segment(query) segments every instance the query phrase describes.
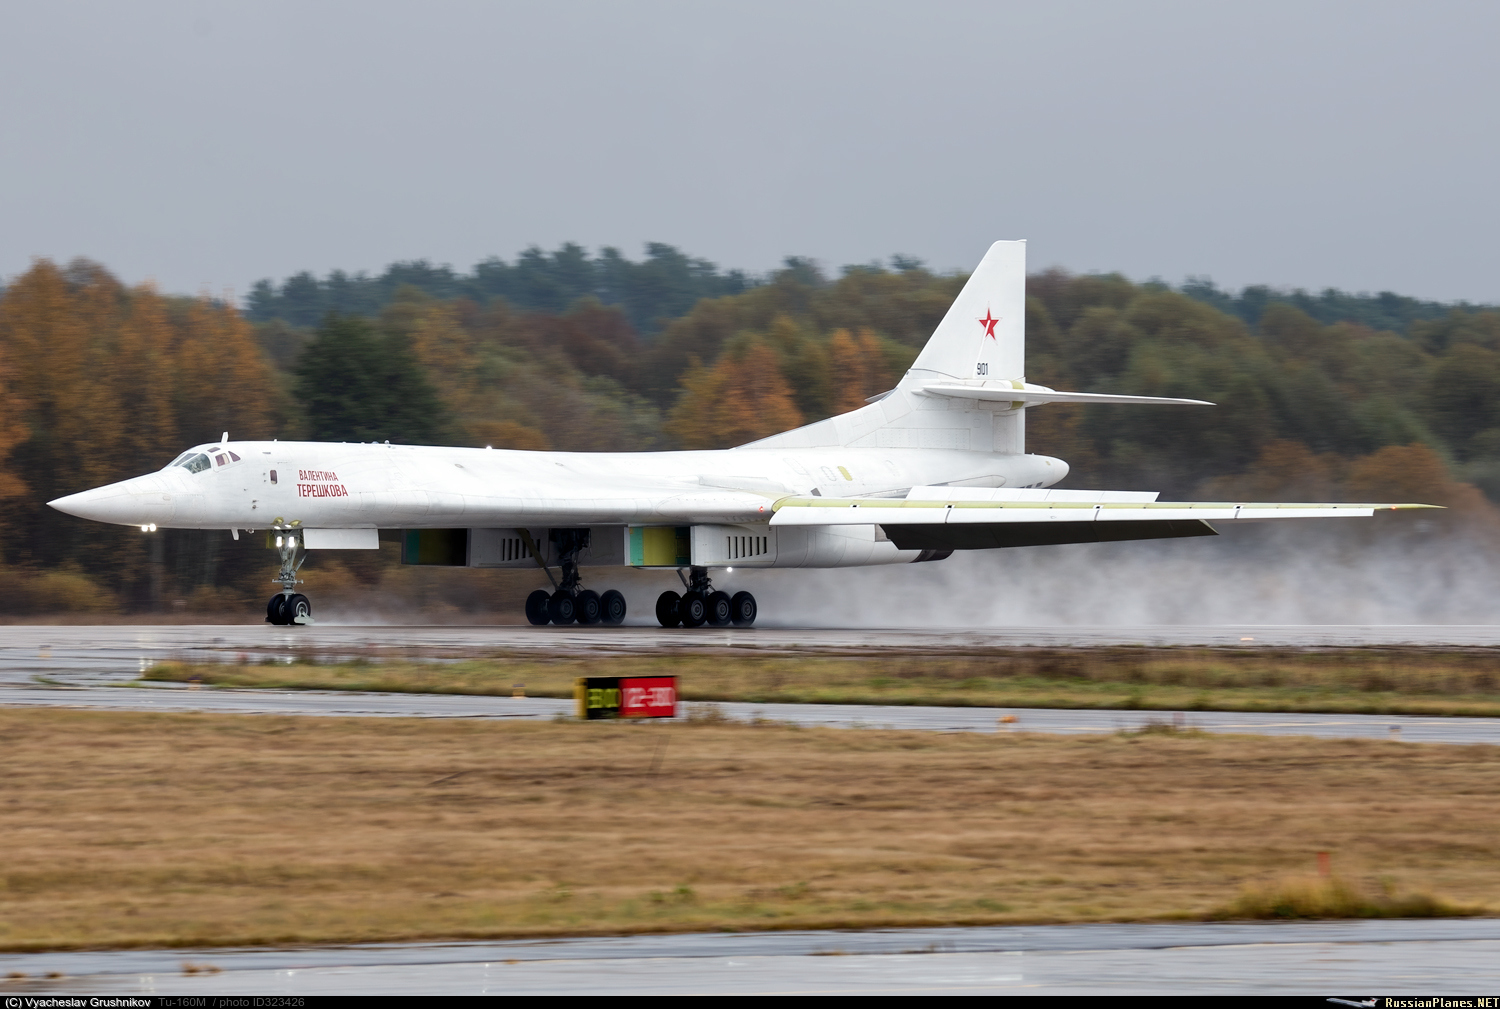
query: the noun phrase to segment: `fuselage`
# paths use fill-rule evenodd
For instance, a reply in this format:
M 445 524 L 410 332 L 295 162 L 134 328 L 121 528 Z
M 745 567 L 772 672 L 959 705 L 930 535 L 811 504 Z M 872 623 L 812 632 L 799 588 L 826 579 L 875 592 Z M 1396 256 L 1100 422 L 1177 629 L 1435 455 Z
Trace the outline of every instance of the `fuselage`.
M 744 447 L 731 450 L 629 453 L 569 453 L 355 443 L 228 441 L 196 446 L 160 471 L 57 499 L 52 506 L 79 517 L 123 525 L 165 528 L 256 530 L 291 521 L 310 528 L 430 528 L 547 525 L 751 523 L 768 521 L 774 502 L 791 495 L 898 497 L 914 486 L 942 484 L 985 487 L 1051 487 L 1068 474 L 1067 464 L 1052 457 L 938 449 L 801 449 Z

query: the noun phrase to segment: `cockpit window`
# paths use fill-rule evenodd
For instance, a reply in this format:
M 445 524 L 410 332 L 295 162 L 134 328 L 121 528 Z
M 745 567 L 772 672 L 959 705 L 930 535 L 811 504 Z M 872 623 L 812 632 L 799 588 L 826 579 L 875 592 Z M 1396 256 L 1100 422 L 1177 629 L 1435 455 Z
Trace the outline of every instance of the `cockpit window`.
M 180 465 L 193 454 L 193 450 L 189 450 L 182 453 L 163 468 L 168 469 Z
M 228 453 L 231 460 L 235 462 L 239 462 L 242 458 L 235 453 L 236 452 L 231 451 Z
M 186 458 L 180 458 L 176 465 L 181 465 L 193 473 L 199 473 L 210 469 L 211 464 L 207 455 L 202 453 L 185 453 Z

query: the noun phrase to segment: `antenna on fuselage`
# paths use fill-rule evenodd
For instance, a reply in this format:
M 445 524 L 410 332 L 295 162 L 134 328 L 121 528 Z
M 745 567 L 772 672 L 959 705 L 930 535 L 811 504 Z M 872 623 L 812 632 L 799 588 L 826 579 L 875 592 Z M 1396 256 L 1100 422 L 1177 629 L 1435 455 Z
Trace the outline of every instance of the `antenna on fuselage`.
M 221 442 L 229 442 L 228 432 L 224 431 L 221 437 Z

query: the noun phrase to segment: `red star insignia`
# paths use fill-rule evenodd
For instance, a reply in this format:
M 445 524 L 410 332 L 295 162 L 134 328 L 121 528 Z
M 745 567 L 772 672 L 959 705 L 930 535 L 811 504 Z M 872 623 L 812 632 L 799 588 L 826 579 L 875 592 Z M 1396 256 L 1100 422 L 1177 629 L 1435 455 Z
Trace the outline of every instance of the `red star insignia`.
M 991 310 L 987 307 L 986 317 L 978 320 L 985 328 L 986 332 L 986 336 L 992 339 L 996 339 L 994 330 L 995 326 L 1001 319 L 992 316 Z

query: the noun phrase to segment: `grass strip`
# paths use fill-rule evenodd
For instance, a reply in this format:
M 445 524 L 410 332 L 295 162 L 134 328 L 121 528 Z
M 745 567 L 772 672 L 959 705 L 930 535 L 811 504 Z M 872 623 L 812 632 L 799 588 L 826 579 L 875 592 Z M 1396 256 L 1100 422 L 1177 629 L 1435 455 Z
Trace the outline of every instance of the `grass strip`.
M 1500 650 L 1368 649 L 1333 650 L 1081 648 L 1004 650 L 972 655 L 875 655 L 867 657 L 798 657 L 728 654 L 562 657 L 548 661 L 525 655 L 442 663 L 343 661 L 320 664 L 315 655 L 290 663 L 269 656 L 262 664 L 211 664 L 161 663 L 146 672 L 144 679 L 240 687 L 507 695 L 519 688 L 532 696 L 571 697 L 575 678 L 586 675 L 677 675 L 684 700 L 765 703 L 839 703 L 1162 710 L 1269 711 L 1500 717 Z
M 681 931 L 1184 919 L 1277 914 L 1281 898 L 1236 903 L 1235 895 L 1313 868 L 1324 851 L 1334 872 L 1373 893 L 1419 895 L 1426 913 L 1451 915 L 1500 905 L 1500 748 L 1153 731 L 1092 737 L 816 729 L 693 721 L 658 724 L 284 717 L 0 708 L 0 838 L 0 947 L 8 949 L 337 942 Z M 1370 913 L 1368 903 L 1316 904 L 1316 914 Z

